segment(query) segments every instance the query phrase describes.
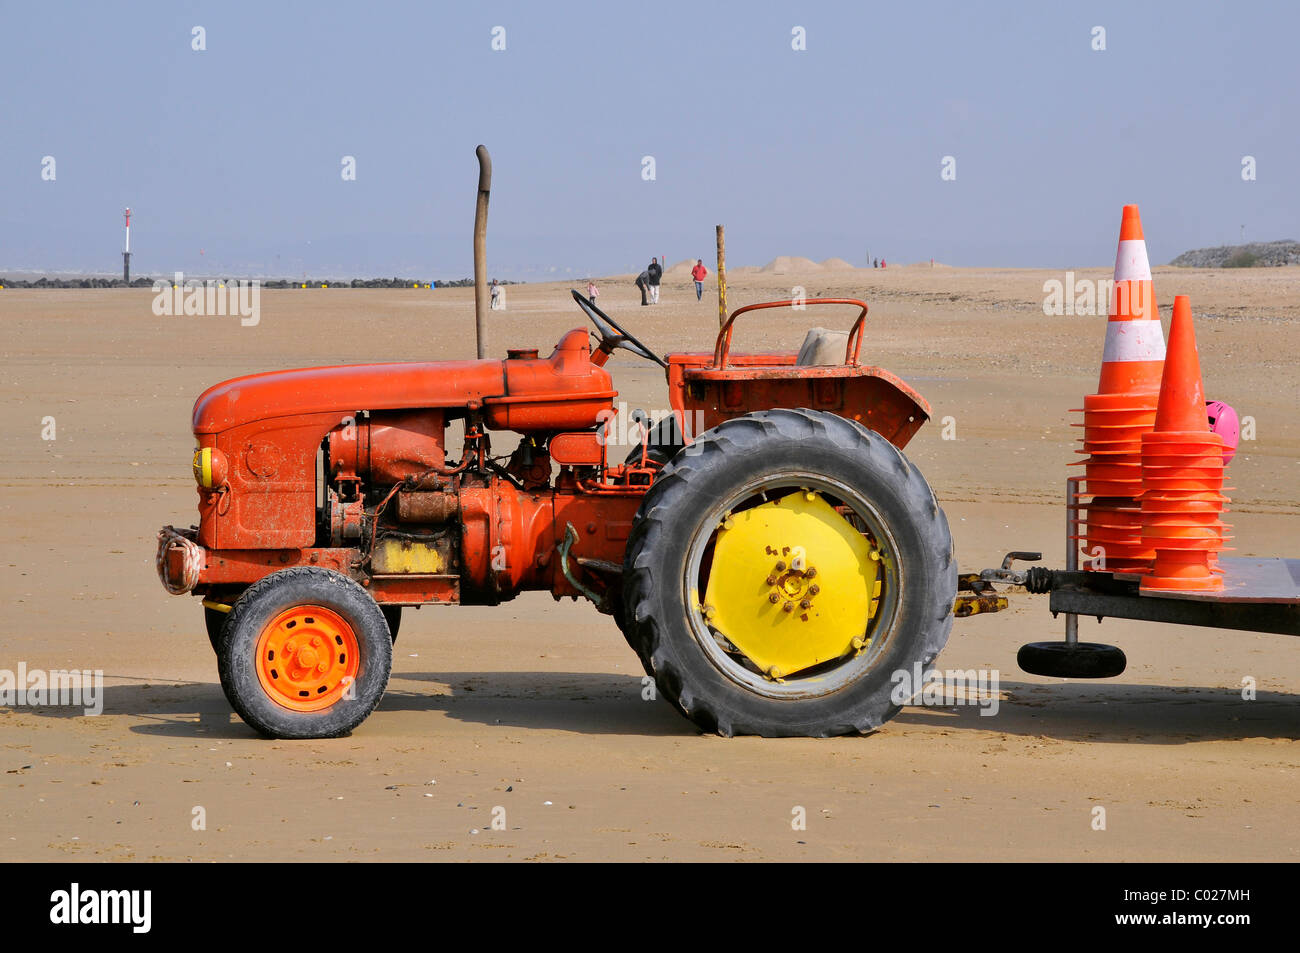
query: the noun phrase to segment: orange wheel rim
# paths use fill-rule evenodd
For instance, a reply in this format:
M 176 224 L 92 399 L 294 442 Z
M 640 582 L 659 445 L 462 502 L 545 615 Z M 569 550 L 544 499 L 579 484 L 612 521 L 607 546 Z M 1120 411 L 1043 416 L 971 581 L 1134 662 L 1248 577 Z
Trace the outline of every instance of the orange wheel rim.
M 313 712 L 330 708 L 352 688 L 359 670 L 359 643 L 351 626 L 337 613 L 321 606 L 303 605 L 283 610 L 265 626 L 257 641 L 257 675 L 262 688 L 271 699 L 283 707 L 298 712 Z

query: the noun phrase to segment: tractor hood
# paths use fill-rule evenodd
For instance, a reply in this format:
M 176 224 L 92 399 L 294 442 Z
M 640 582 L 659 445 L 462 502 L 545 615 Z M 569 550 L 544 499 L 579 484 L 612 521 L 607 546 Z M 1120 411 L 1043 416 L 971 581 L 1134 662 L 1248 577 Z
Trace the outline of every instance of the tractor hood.
M 608 371 L 592 363 L 587 332 L 579 328 L 567 332 L 549 357 L 540 359 L 534 349 L 512 349 L 507 359 L 347 365 L 268 372 L 235 378 L 210 387 L 197 399 L 193 412 L 194 434 L 215 434 L 257 421 L 305 415 L 367 411 L 450 408 L 483 408 L 488 426 L 525 430 L 584 429 L 595 425 L 616 394 Z
M 214 385 L 199 396 L 193 410 L 194 434 L 214 434 L 258 420 L 328 412 L 353 413 L 362 410 L 375 410 L 456 407 L 506 394 L 505 362 L 498 360 L 347 365 L 276 371 L 239 377 Z

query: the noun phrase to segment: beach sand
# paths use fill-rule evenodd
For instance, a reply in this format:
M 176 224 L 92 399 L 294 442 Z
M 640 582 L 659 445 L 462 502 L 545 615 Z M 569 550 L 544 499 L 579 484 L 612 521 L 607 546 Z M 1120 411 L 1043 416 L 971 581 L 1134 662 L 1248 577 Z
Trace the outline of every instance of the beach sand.
M 1130 661 L 1123 677 L 1095 683 L 1037 678 L 1015 668 L 1018 645 L 1062 636 L 1043 596 L 1012 594 L 1009 612 L 956 621 L 940 667 L 1001 671 L 999 709 L 910 707 L 871 737 L 777 740 L 704 736 L 663 702 L 642 700 L 641 668 L 611 621 L 589 606 L 533 593 L 501 607 L 406 610 L 388 692 L 377 711 L 348 739 L 294 743 L 259 739 L 228 709 L 195 598 L 166 596 L 153 570 L 157 527 L 195 521 L 190 407 L 203 388 L 236 374 L 306 365 L 473 357 L 472 290 L 264 290 L 259 324 L 247 328 L 231 317 L 155 317 L 151 291 L 0 291 L 2 587 L 9 622 L 0 641 L 0 668 L 103 669 L 107 688 L 101 717 L 55 708 L 0 709 L 0 843 L 8 860 L 1015 860 L 1296 860 L 1299 856 L 1300 641 L 1282 636 L 1082 618 L 1080 638 L 1121 645 Z M 864 297 L 871 305 L 862 357 L 903 377 L 931 402 L 934 417 L 907 448 L 945 506 L 963 572 L 996 565 L 1007 550 L 1043 550 L 1045 564 L 1063 566 L 1063 483 L 1076 456 L 1072 409 L 1095 389 L 1105 316 L 1043 315 L 1045 271 L 891 265 L 886 271 L 808 265 L 793 256 L 776 268 L 737 269 L 729 279 L 730 306 L 794 294 Z M 1175 293 L 1191 294 L 1207 391 L 1256 421 L 1230 469 L 1236 554 L 1300 556 L 1300 268 L 1216 271 L 1158 268 L 1154 280 L 1165 321 Z M 671 272 L 657 307 L 641 307 L 630 275 L 599 279 L 602 306 L 660 352 L 711 349 L 718 322 L 713 275 L 699 303 L 687 275 Z M 507 310 L 490 314 L 489 354 L 528 345 L 547 352 L 564 331 L 587 324 L 563 284 L 509 285 Z M 808 326 L 848 327 L 850 309 L 747 314 L 736 331 L 737 350 L 796 350 Z M 623 351 L 609 364 L 628 407 L 667 409 L 662 374 Z M 1256 680 L 1258 698 L 1242 700 L 1244 678 Z M 56 440 L 42 440 L 45 417 L 55 418 Z M 1106 830 L 1094 830 L 1094 807 L 1105 807 Z M 1083 270 L 1075 279 L 1109 277 L 1108 269 Z

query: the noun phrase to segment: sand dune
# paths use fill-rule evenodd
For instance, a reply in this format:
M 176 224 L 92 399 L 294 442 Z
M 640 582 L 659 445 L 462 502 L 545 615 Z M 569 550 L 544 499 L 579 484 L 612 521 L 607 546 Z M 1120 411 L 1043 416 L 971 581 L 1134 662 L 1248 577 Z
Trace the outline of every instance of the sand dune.
M 796 273 L 816 272 L 822 270 L 822 266 L 812 259 L 795 256 L 779 256 L 758 269 L 761 273 L 778 275 Z

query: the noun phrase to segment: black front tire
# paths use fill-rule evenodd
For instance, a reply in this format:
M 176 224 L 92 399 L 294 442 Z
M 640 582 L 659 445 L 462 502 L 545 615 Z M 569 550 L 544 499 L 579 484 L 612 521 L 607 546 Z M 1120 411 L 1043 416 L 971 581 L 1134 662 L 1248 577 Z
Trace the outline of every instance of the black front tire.
M 930 664 L 946 643 L 952 624 L 957 577 L 948 522 L 923 475 L 887 439 L 861 425 L 831 414 L 808 410 L 770 410 L 734 418 L 701 435 L 666 465 L 639 508 L 626 550 L 624 576 L 626 635 L 663 696 L 703 729 L 723 735 L 826 736 L 872 731 L 897 714 L 901 706 L 894 698 L 897 672 Z M 691 541 L 719 504 L 766 474 L 820 474 L 852 489 L 870 502 L 892 537 L 902 583 L 886 630 L 871 633 L 877 649 L 868 668 L 837 689 L 795 697 L 775 697 L 748 688 L 722 670 L 696 640 L 685 598 Z
M 227 697 L 243 721 L 267 737 L 290 739 L 329 738 L 347 735 L 370 714 L 382 698 L 391 671 L 392 641 L 384 615 L 371 596 L 357 582 L 335 571 L 317 567 L 296 567 L 269 574 L 247 589 L 235 604 L 225 624 L 218 654 L 220 681 Z M 282 706 L 264 689 L 258 677 L 256 651 L 262 631 L 281 613 L 296 606 L 321 606 L 333 612 L 349 626 L 358 646 L 358 670 L 350 690 L 324 710 L 305 712 Z

